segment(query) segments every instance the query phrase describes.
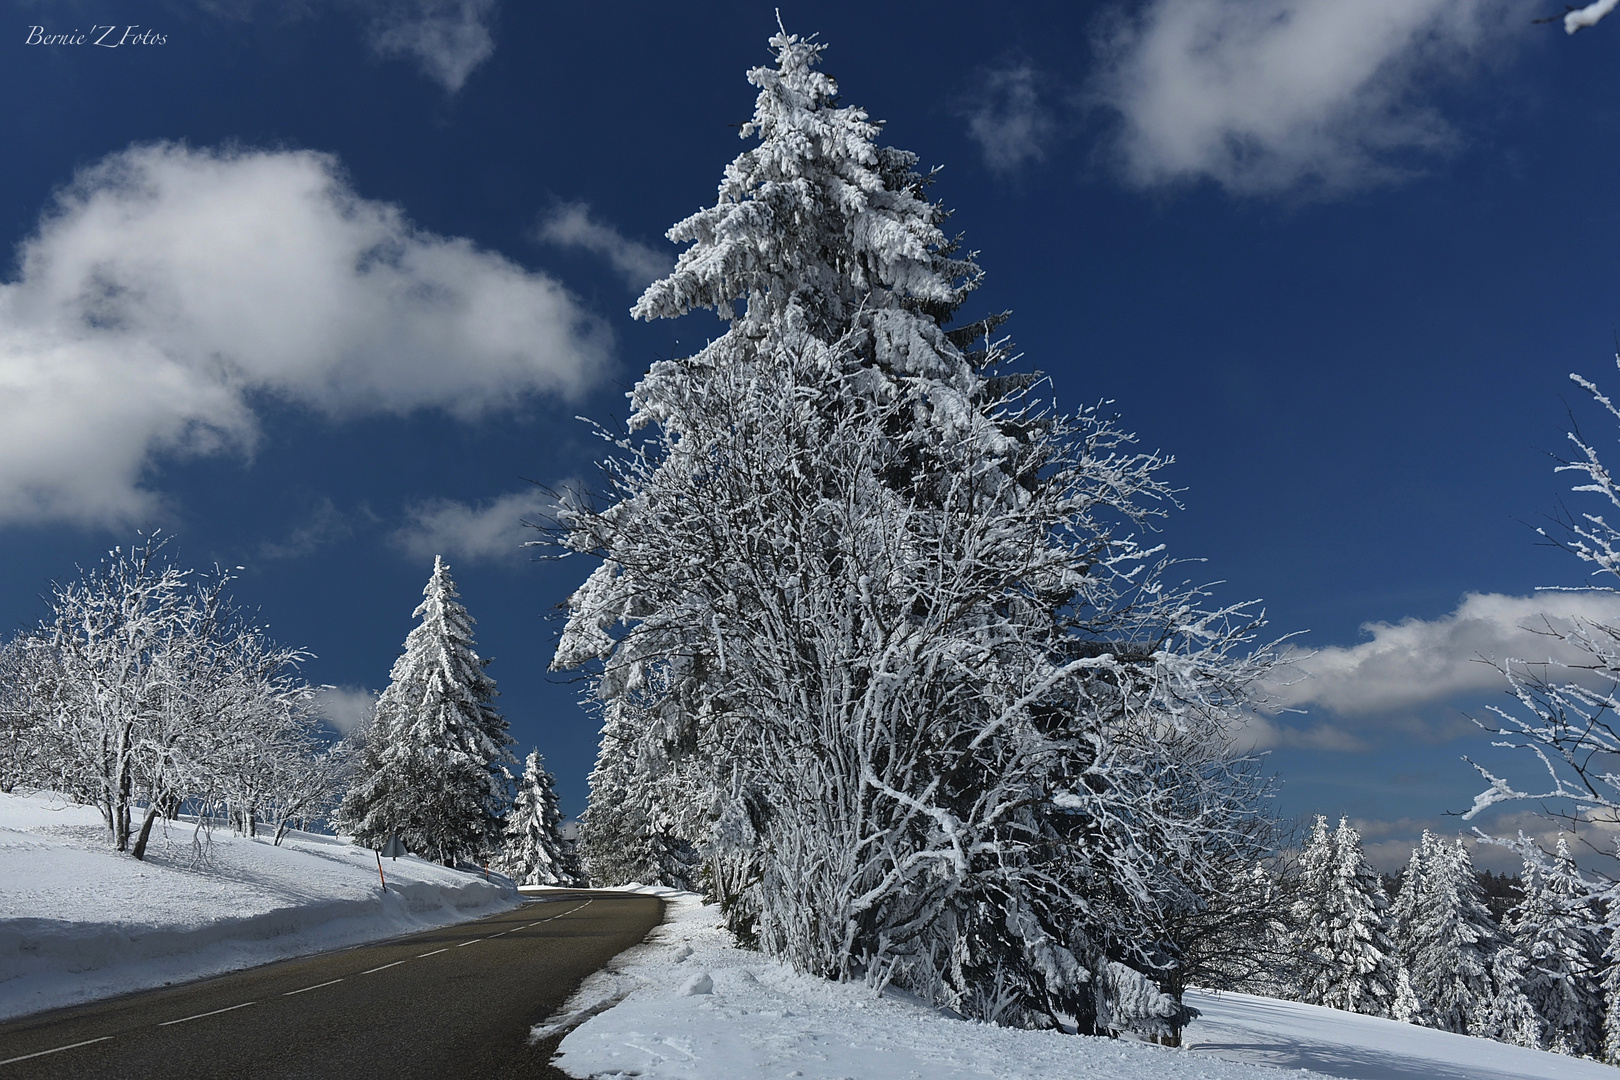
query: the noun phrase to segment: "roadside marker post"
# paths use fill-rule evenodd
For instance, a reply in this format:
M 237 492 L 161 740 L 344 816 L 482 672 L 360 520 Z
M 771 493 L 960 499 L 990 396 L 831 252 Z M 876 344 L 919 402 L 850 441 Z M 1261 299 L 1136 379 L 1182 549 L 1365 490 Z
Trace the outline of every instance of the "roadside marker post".
M 381 861 L 382 856 L 386 855 L 392 859 L 396 859 L 400 856 L 408 853 L 397 833 L 392 835 L 382 849 L 374 849 L 376 854 L 380 881 L 382 890 L 386 893 L 386 880 L 384 876 Z

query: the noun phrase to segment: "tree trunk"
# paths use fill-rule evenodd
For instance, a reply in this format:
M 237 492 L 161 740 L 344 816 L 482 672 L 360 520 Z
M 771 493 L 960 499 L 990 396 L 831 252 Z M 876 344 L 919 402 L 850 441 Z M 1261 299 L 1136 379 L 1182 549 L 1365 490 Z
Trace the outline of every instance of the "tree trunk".
M 159 813 L 159 801 L 154 799 L 149 804 L 135 844 L 132 851 L 133 857 L 138 860 L 143 860 L 152 827 Z
M 131 780 L 127 765 L 122 770 L 116 793 L 116 806 L 114 814 L 116 850 L 121 851 L 128 851 L 131 832 Z

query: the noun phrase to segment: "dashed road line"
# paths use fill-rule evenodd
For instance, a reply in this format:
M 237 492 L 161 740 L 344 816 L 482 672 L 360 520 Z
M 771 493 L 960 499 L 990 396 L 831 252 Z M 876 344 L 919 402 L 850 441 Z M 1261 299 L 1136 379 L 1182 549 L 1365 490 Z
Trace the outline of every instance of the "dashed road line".
M 253 1000 L 236 1005 L 174 1020 L 159 1023 L 155 1026 L 169 1026 L 186 1022 L 243 1008 L 255 1004 Z
M 103 1036 L 41 1051 L 0 1060 L 0 1066 L 6 1065 L 111 1040 L 114 1036 Z M 476 938 L 460 943 L 455 947 L 462 947 L 539 925 L 565 916 L 581 909 L 595 901 L 588 900 L 583 903 L 550 917 L 481 938 Z M 158 1027 L 172 1026 L 207 1017 L 237 1010 L 256 1004 L 254 1000 L 227 1007 L 159 1023 Z M 292 996 L 339 983 L 345 979 L 340 978 L 286 992 L 281 996 Z M 359 974 L 370 974 L 403 964 L 408 960 L 400 960 L 364 971 Z M 419 959 L 449 951 L 450 946 L 417 955 Z
M 336 979 L 306 987 L 293 991 L 285 992 L 282 996 L 291 996 L 312 990 L 336 984 L 344 980 L 341 978 Z
M 6 1065 L 56 1053 L 92 1044 L 110 1040 L 113 1036 L 104 1036 L 33 1053 L 17 1056 L 0 1061 L 0 1066 Z

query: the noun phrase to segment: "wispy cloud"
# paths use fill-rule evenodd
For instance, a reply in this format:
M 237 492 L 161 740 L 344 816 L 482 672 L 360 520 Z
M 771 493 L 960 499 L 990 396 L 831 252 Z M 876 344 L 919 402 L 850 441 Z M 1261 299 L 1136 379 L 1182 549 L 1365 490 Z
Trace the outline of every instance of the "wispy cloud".
M 316 708 L 319 715 L 326 720 L 341 734 L 347 735 L 371 720 L 377 695 L 374 691 L 354 686 L 327 686 L 318 691 L 316 697 Z
M 1091 98 L 1114 111 L 1120 120 L 1113 151 L 1125 180 L 1140 187 L 1207 178 L 1234 192 L 1257 194 L 1307 187 L 1330 194 L 1409 176 L 1424 158 L 1456 147 L 1459 134 L 1425 97 L 1429 88 L 1468 69 L 1494 46 L 1510 44 L 1530 9 L 1526 0 L 1155 0 L 1111 21 L 1097 39 L 1102 67 L 1089 86 Z
M 269 18 L 288 20 L 307 18 L 327 9 L 341 10 L 364 22 L 367 44 L 380 56 L 408 61 L 452 94 L 459 92 L 472 72 L 495 53 L 494 25 L 499 7 L 499 0 L 192 0 L 200 8 L 211 15 L 242 20 Z
M 355 531 L 354 526 L 347 515 L 338 510 L 330 498 L 323 498 L 309 519 L 304 524 L 294 527 L 281 541 L 263 541 L 256 552 L 259 558 L 269 560 L 301 558 L 329 545 L 352 537 Z
M 18 253 L 19 275 L 0 287 L 0 521 L 131 522 L 151 512 L 159 497 L 141 482 L 158 455 L 250 452 L 260 436 L 253 400 L 263 394 L 339 418 L 439 408 L 467 421 L 521 404 L 535 393 L 579 394 L 607 370 L 611 346 L 610 332 L 559 283 L 462 239 L 421 232 L 395 206 L 362 198 L 352 190 L 334 157 L 310 152 L 197 150 L 173 143 L 132 147 L 82 171 L 62 192 Z
M 672 257 L 641 242 L 626 237 L 611 226 L 593 219 L 588 204 L 580 202 L 563 203 L 541 219 L 536 230 L 536 239 L 560 247 L 578 248 L 603 258 L 630 288 L 640 290 L 653 281 L 669 273 L 675 263 Z
M 1374 622 L 1362 626 L 1371 639 L 1350 647 L 1330 646 L 1293 659 L 1289 681 L 1273 683 L 1268 689 L 1278 707 L 1322 706 L 1342 715 L 1392 713 L 1464 695 L 1503 689 L 1508 685 L 1496 665 L 1511 660 L 1531 662 L 1579 660 L 1580 654 L 1568 651 L 1544 631 L 1549 627 L 1568 627 L 1572 618 L 1613 623 L 1620 621 L 1620 595 L 1601 592 L 1544 592 L 1522 597 L 1499 594 L 1467 594 L 1454 612 L 1431 620 L 1409 618 L 1396 623 Z
M 554 507 L 553 499 L 538 487 L 507 494 L 488 502 L 472 505 L 442 498 L 422 502 L 407 510 L 408 523 L 393 534 L 392 541 L 413 557 L 427 559 L 439 554 L 454 559 L 481 561 L 516 561 L 525 558 L 523 545 L 538 535 L 523 522 L 536 522 L 548 516 Z
M 1057 129 L 1053 114 L 1042 99 L 1043 77 L 1033 66 L 1025 61 L 981 70 L 977 75 L 973 90 L 963 99 L 961 112 L 967 121 L 969 135 L 979 147 L 986 164 L 994 173 L 1009 174 L 1030 163 L 1043 160 Z
M 402 57 L 416 62 L 422 70 L 452 94 L 460 90 L 473 70 L 494 54 L 495 44 L 491 28 L 497 8 L 497 0 L 372 0 L 371 44 L 381 55 Z

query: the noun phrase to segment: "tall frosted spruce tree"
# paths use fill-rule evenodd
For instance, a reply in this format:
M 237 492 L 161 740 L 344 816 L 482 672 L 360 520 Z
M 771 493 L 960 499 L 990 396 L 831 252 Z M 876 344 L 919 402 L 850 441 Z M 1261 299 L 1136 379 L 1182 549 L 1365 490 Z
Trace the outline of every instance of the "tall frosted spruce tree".
M 1325 817 L 1318 815 L 1301 859 L 1301 887 L 1295 910 L 1305 971 L 1301 993 L 1306 1002 L 1374 1016 L 1391 1017 L 1401 994 L 1404 969 L 1389 936 L 1388 900 L 1378 875 L 1365 860 L 1359 834 L 1344 818 L 1330 835 Z
M 502 868 L 519 885 L 584 885 L 573 845 L 561 832 L 562 815 L 553 777 L 545 767 L 540 752 L 536 748 L 528 756 L 511 812 L 507 816 L 505 826 L 505 845 L 501 862 Z
M 946 329 L 982 273 L 947 235 L 912 154 L 878 145 L 881 128 L 860 109 L 838 105 L 834 81 L 815 69 L 824 46 L 783 32 L 771 39 L 776 63 L 748 73 L 760 94 L 743 136 L 759 140 L 727 167 L 716 204 L 673 226 L 668 237 L 690 246 L 632 310 L 644 320 L 715 309 L 725 330 L 697 354 L 656 362 L 634 389 L 628 433 L 611 433 L 605 500 L 565 499 L 558 541 L 602 562 L 573 596 L 553 667 L 591 666 L 605 731 L 584 828 L 592 876 L 699 874 L 739 935 L 806 972 L 899 985 L 971 1016 L 1013 1024 L 1173 1031 L 1187 1013 L 1158 987 L 1182 960 L 1168 925 L 1207 902 L 1263 839 L 1262 780 L 1225 750 L 1227 730 L 1271 655 L 1253 647 L 1254 617 L 1244 608 L 1211 609 L 1202 590 L 1165 580 L 1168 562 L 1132 537 L 1171 499 L 1158 455 L 1132 452 L 1130 437 L 1096 409 L 1065 415 L 1043 400 L 1039 376 L 1012 371 L 997 317 Z
M 1487 905 L 1467 851 L 1460 839 L 1449 849 L 1441 839 L 1425 830 L 1403 877 L 1401 889 L 1391 910 L 1392 931 L 1416 995 L 1422 1004 L 1423 1024 L 1462 1034 L 1482 1035 L 1490 1028 L 1489 1014 L 1495 993 L 1491 977 L 1491 960 L 1504 942 Z
M 1542 1048 L 1563 1054 L 1599 1056 L 1602 1052 L 1604 1012 L 1600 974 L 1602 952 L 1587 885 L 1579 876 L 1565 838 L 1560 836 L 1554 857 L 1549 859 L 1537 849 L 1525 847 L 1523 899 L 1509 912 L 1508 926 L 1515 949 L 1524 959 L 1523 992 L 1542 1023 Z
M 507 724 L 492 703 L 497 691 L 474 647 L 471 618 L 461 603 L 447 564 L 439 556 L 413 616 L 422 620 L 406 637 L 403 653 L 392 667 L 390 684 L 378 700 L 355 781 L 341 804 L 337 823 L 365 845 L 379 847 L 396 833 L 411 852 L 451 865 L 492 853 L 500 846 L 502 818 L 510 799 L 510 738 Z

